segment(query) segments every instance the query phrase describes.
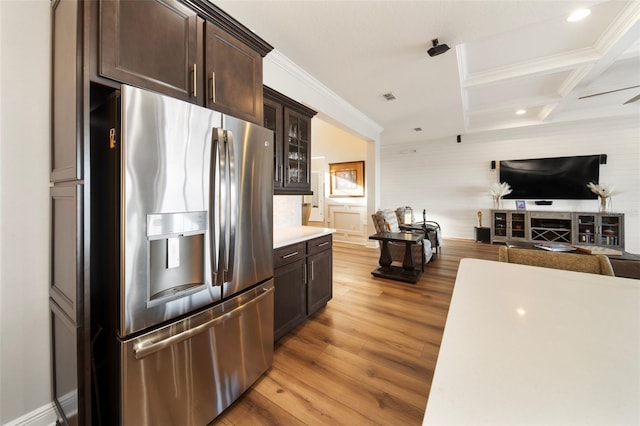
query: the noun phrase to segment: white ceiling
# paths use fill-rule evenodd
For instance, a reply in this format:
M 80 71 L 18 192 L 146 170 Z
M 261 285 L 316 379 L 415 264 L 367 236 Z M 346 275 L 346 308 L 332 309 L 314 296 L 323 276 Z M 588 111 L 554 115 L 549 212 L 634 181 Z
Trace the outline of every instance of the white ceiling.
M 488 130 L 562 121 L 640 115 L 640 101 L 624 105 L 625 101 L 640 94 L 640 87 L 583 99 L 578 97 L 640 85 L 640 1 L 391 1 L 330 1 L 302 0 L 212 1 L 252 30 L 313 77 L 383 127 L 382 144 L 411 142 Z M 452 48 L 441 56 L 429 57 L 426 52 L 435 37 Z M 568 23 L 565 18 L 579 7 L 590 7 L 592 14 L 580 22 Z M 398 99 L 386 102 L 382 95 L 391 91 Z M 516 109 L 526 109 L 526 115 L 516 116 Z

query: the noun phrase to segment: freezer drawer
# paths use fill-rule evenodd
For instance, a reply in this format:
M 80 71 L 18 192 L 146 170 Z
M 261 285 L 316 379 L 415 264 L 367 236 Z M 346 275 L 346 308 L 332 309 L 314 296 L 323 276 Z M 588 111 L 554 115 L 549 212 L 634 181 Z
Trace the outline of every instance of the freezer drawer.
M 201 426 L 210 422 L 257 380 L 272 365 L 273 353 L 273 279 L 265 283 L 208 310 L 121 344 L 122 376 L 122 425 L 186 425 Z

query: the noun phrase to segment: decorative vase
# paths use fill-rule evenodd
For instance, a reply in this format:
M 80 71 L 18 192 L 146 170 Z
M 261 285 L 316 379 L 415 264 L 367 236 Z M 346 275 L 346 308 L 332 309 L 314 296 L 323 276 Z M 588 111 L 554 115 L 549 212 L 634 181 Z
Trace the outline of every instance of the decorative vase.
M 494 198 L 494 209 L 498 210 L 502 209 L 502 197 L 498 196 L 497 196 L 495 197 Z
M 303 227 L 308 225 L 311 211 L 311 203 L 303 203 L 302 206 L 302 223 Z
M 611 197 L 605 196 L 601 196 L 599 197 L 600 201 L 600 212 L 610 212 L 611 208 Z

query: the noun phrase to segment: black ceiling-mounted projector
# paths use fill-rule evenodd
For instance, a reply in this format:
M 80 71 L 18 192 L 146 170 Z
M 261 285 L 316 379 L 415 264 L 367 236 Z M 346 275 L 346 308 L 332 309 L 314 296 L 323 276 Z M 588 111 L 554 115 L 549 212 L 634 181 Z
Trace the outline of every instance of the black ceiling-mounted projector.
M 438 40 L 437 38 L 432 40 L 433 47 L 429 49 L 428 48 L 428 52 L 429 56 L 433 57 L 441 54 L 444 53 L 450 49 L 448 45 L 446 44 L 439 44 Z

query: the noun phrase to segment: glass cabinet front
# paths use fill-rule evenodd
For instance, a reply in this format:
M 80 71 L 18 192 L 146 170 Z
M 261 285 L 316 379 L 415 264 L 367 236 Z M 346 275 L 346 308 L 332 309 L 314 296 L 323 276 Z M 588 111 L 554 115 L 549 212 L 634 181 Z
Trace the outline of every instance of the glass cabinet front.
M 596 215 L 591 215 L 579 214 L 578 217 L 578 231 L 577 235 L 579 243 L 588 244 L 594 244 L 596 241 L 597 226 L 596 221 Z
M 621 237 L 622 233 L 621 228 L 621 223 L 620 216 L 616 215 L 602 215 L 600 227 L 601 227 L 600 244 L 608 246 L 621 246 Z
M 494 212 L 493 219 L 493 237 L 499 237 L 505 238 L 507 235 L 507 212 Z
M 281 141 L 282 133 L 282 107 L 278 104 L 265 98 L 263 116 L 264 114 L 264 127 L 274 132 L 274 137 L 273 141 L 274 145 L 274 188 L 282 188 L 282 176 L 283 172 L 282 159 L 282 145 Z
M 510 223 L 510 237 L 514 239 L 522 239 L 526 238 L 526 228 L 525 213 L 510 213 L 511 220 Z
M 308 119 L 299 115 L 289 111 L 286 115 L 286 119 L 287 141 L 285 149 L 286 157 L 286 169 L 285 186 L 295 187 L 296 185 L 309 187 L 309 168 L 310 164 L 309 151 L 310 130 L 309 125 L 310 123 Z

